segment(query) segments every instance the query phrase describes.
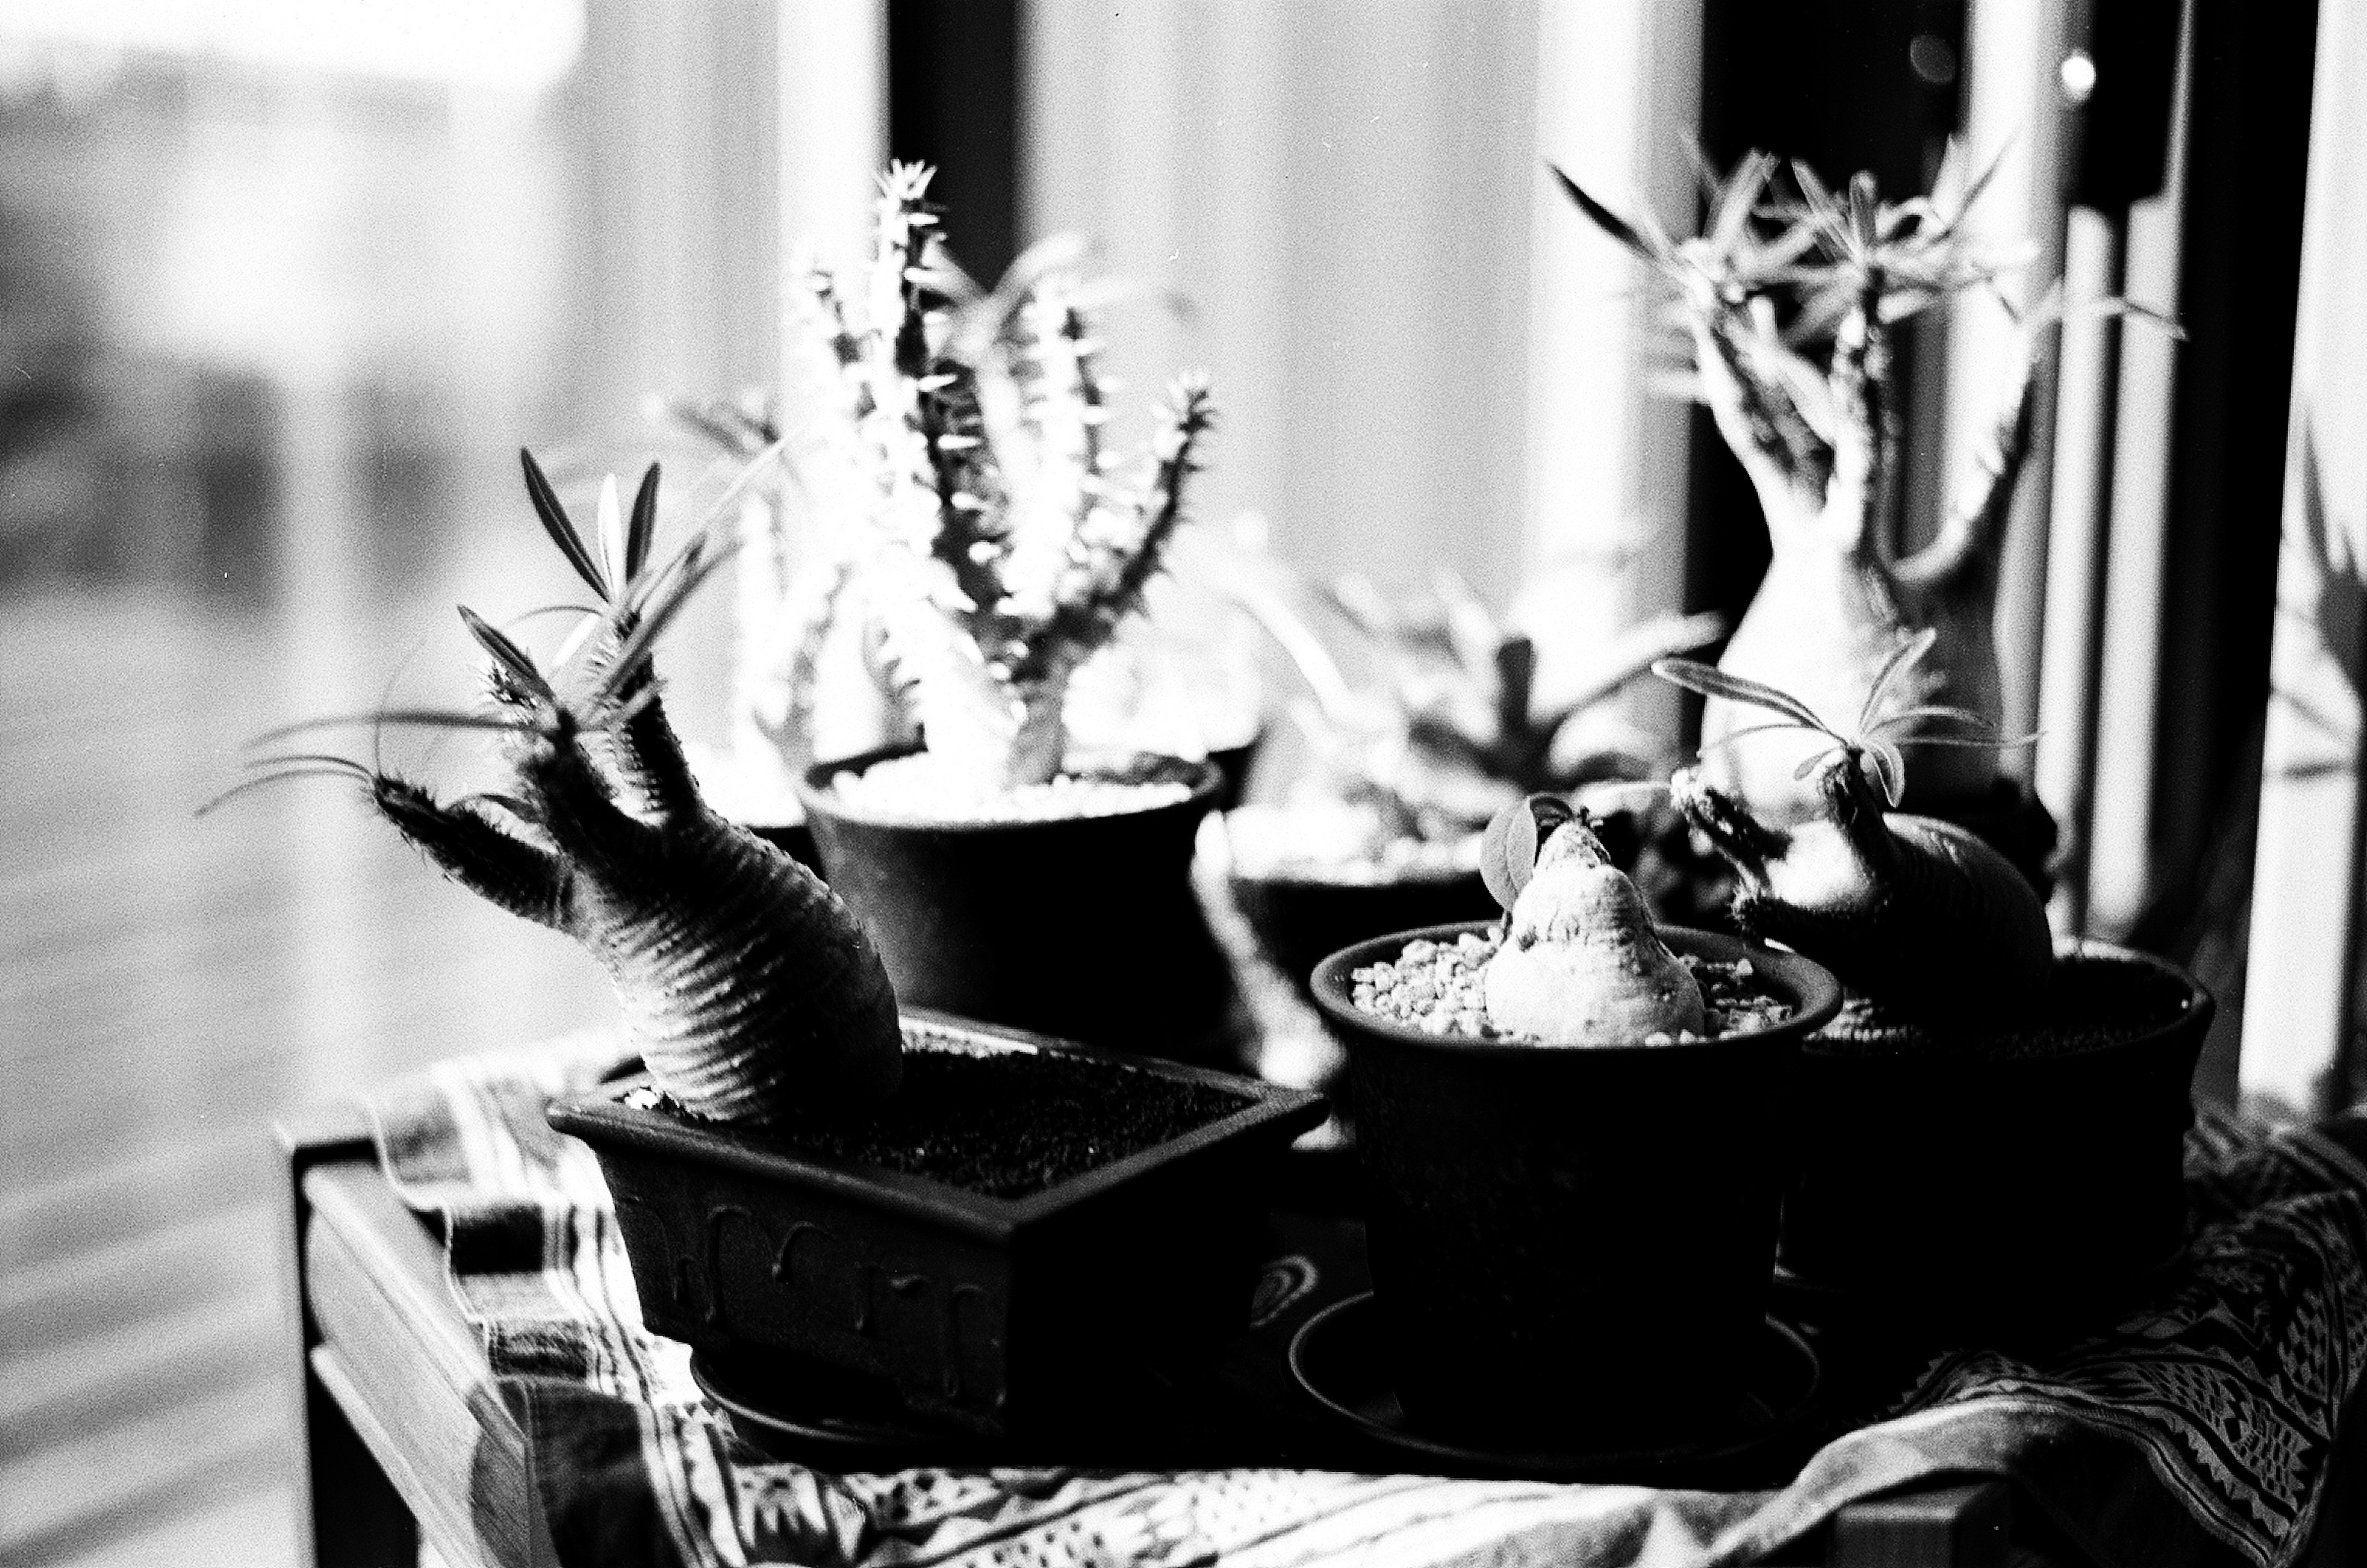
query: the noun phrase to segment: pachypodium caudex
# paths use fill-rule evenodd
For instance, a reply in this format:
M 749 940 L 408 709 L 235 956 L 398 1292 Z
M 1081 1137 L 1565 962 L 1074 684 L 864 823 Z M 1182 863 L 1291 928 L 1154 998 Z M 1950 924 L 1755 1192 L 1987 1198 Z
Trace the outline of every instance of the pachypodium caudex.
M 951 760 L 961 773 L 1010 788 L 1047 782 L 1062 769 L 1066 742 L 1063 705 L 1071 675 L 1139 604 L 1184 515 L 1184 490 L 1213 416 L 1204 379 L 1183 378 L 1160 412 L 1138 478 L 1127 481 L 1102 433 L 1109 412 L 1089 312 L 1100 293 L 1079 275 L 1082 246 L 1059 237 L 1030 249 L 991 291 L 972 285 L 946 256 L 924 165 L 893 164 L 882 179 L 875 260 L 854 288 L 818 267 L 807 275 L 807 316 L 836 371 L 839 415 L 830 438 L 866 482 L 858 487 L 875 546 L 865 564 L 868 603 L 931 751 Z
M 1671 1043 L 1701 1035 L 1705 1024 L 1703 997 L 1693 973 L 1661 942 L 1640 892 L 1613 863 L 1586 816 L 1555 795 L 1538 794 L 1506 807 L 1490 824 L 1483 839 L 1482 876 L 1510 916 L 1505 939 L 1482 974 L 1489 1019 L 1497 1028 L 1552 1046 L 1623 1046 Z
M 1954 823 L 1893 810 L 1906 794 L 1905 761 L 1889 735 L 1910 726 L 1946 725 L 1951 731 L 1920 730 L 1925 744 L 1993 750 L 2008 743 L 1969 711 L 1937 705 L 1885 705 L 1935 638 L 1929 628 L 1896 648 L 1878 673 L 1854 736 L 1844 737 L 1795 696 L 1690 660 L 1663 660 L 1658 672 L 1689 689 L 1777 716 L 1756 728 L 1805 730 L 1813 738 L 1798 779 L 1813 789 L 1818 811 L 1806 820 L 1772 824 L 1690 768 L 1671 780 L 1672 803 L 1738 873 L 1733 918 L 1750 934 L 1784 943 L 1825 964 L 1854 990 L 1910 1012 L 2011 1013 L 2034 998 L 2052 965 L 2052 939 L 2044 906 L 2022 873 L 1981 839 Z
M 1939 633 L 1936 650 L 1913 674 L 1915 703 L 1963 708 L 2000 723 L 2001 694 L 1992 627 L 2002 537 L 2032 439 L 2046 332 L 2060 317 L 2059 295 L 2015 319 L 2022 342 L 2019 374 L 2002 396 L 1975 468 L 1922 549 L 1901 555 L 1903 397 L 1892 336 L 1903 321 L 1961 293 L 1987 293 L 2013 314 L 2002 280 L 2028 262 L 2029 247 L 1988 248 L 1969 232 L 1965 219 L 1997 167 L 1972 177 L 1953 146 L 1931 196 L 1884 203 L 1870 175 L 1860 174 L 1837 194 L 1804 164 L 1791 164 L 1793 195 L 1776 197 L 1777 160 L 1754 151 L 1713 188 L 1704 233 L 1674 242 L 1645 214 L 1628 222 L 1562 175 L 1563 187 L 1587 216 L 1673 286 L 1678 319 L 1690 339 L 1697 392 L 1751 479 L 1771 532 L 1772 564 L 1720 661 L 1723 669 L 1789 692 L 1824 713 L 1859 709 L 1899 638 L 1926 627 Z M 1822 811 L 1821 796 L 1795 771 L 1815 740 L 1780 740 L 1714 753 L 1704 770 L 1771 820 L 1803 820 Z M 1918 800 L 1963 800 L 1988 795 L 1999 774 L 1993 751 L 1960 750 L 1919 756 Z M 1747 708 L 1714 694 L 1704 715 L 1703 736 L 1713 743 L 1753 720 Z M 1911 750 L 1924 743 L 1920 723 L 1903 727 L 1897 740 Z
M 689 599 L 730 554 L 702 531 L 652 569 L 658 468 L 649 468 L 628 519 L 611 479 L 602 491 L 597 556 L 576 529 L 530 454 L 523 457 L 535 512 L 576 572 L 600 601 L 547 667 L 507 634 L 463 606 L 459 614 L 490 661 L 491 708 L 484 712 L 391 711 L 362 716 L 379 723 L 490 730 L 503 737 L 513 778 L 507 792 L 447 802 L 396 773 L 330 754 L 258 756 L 248 786 L 300 773 L 334 773 L 359 779 L 379 812 L 454 880 L 510 912 L 580 941 L 609 973 L 634 1042 L 659 1087 L 690 1113 L 759 1125 L 797 1111 L 859 1105 L 889 1097 L 900 1080 L 901 1040 L 890 982 L 868 938 L 837 897 L 794 860 L 719 816 L 701 799 L 663 706 L 651 651 Z M 265 742 L 319 727 L 317 720 L 274 732 Z

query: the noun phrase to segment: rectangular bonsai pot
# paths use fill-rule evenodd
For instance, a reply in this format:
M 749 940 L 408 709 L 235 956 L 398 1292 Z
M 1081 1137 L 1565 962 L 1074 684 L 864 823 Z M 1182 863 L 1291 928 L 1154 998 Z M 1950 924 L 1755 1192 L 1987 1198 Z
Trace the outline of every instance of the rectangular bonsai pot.
M 1246 1325 L 1272 1159 L 1325 1114 L 1320 1097 L 1239 1077 L 907 1010 L 908 1046 L 981 1055 L 1052 1053 L 1220 1090 L 1239 1105 L 1186 1133 L 1016 1198 L 994 1197 L 912 1174 L 791 1152 L 761 1133 L 693 1122 L 648 1102 L 647 1079 L 629 1079 L 548 1111 L 550 1123 L 594 1146 L 611 1192 L 648 1327 L 716 1355 L 781 1352 L 878 1381 L 915 1414 L 989 1437 L 1040 1431 L 1091 1413 L 1116 1368 L 1174 1363 L 1211 1352 Z

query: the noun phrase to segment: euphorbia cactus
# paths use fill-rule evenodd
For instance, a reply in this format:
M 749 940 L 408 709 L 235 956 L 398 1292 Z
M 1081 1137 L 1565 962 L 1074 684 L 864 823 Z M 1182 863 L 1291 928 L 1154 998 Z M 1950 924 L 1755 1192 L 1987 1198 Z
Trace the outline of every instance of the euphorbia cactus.
M 1553 1046 L 1618 1046 L 1672 1043 L 1704 1031 L 1704 1008 L 1698 982 L 1660 941 L 1640 892 L 1612 863 L 1583 814 L 1573 812 L 1557 795 L 1537 795 L 1506 807 L 1490 825 L 1483 845 L 1482 875 L 1511 918 L 1504 941 L 1482 972 L 1489 1021 L 1499 1029 Z
M 1859 711 L 1899 638 L 1927 627 L 1939 635 L 1934 652 L 1912 674 L 1914 705 L 1950 705 L 1999 723 L 2002 700 L 1992 627 L 2002 536 L 2032 434 L 2043 334 L 2058 314 L 2053 303 L 2022 319 L 2022 369 L 2003 398 L 1976 472 L 1945 513 L 1933 541 L 1911 556 L 1899 555 L 1902 388 L 1897 385 L 1891 335 L 1901 321 L 1966 289 L 1990 289 L 2026 256 L 1985 250 L 1964 231 L 1964 214 L 1989 176 L 1965 182 L 1954 148 L 1931 197 L 1885 204 L 1864 173 L 1836 196 L 1804 164 L 1792 165 L 1798 200 L 1767 202 L 1777 160 L 1754 152 L 1716 188 L 1704 234 L 1674 243 L 1645 216 L 1631 225 L 1561 175 L 1567 192 L 1587 216 L 1674 285 L 1679 317 L 1691 338 L 1700 394 L 1750 479 L 1765 513 L 1773 552 L 1769 572 L 1720 661 L 1723 669 L 1787 691 L 1822 713 Z M 1772 822 L 1816 817 L 1823 798 L 1796 770 L 1815 740 L 1716 750 L 1703 770 Z M 1929 755 L 1915 769 L 1918 799 L 1954 801 L 1987 797 L 1999 775 L 1995 751 L 1965 749 Z M 1714 694 L 1704 712 L 1703 739 L 1714 747 L 1751 721 L 1746 709 Z M 1920 746 L 1923 726 L 1907 725 L 1897 741 Z
M 1048 242 L 1027 254 L 992 292 L 979 291 L 946 259 L 926 193 L 933 170 L 896 164 L 882 179 L 876 255 L 866 277 L 852 289 L 819 268 L 808 276 L 809 314 L 838 370 L 841 395 L 834 440 L 855 473 L 874 546 L 865 564 L 868 602 L 931 751 L 948 760 L 961 775 L 1008 789 L 1048 781 L 1061 770 L 1067 742 L 1062 707 L 1071 674 L 1136 608 L 1183 516 L 1183 489 L 1212 416 L 1204 380 L 1184 378 L 1159 415 L 1140 479 L 1121 484 L 1101 431 L 1108 415 L 1073 242 Z

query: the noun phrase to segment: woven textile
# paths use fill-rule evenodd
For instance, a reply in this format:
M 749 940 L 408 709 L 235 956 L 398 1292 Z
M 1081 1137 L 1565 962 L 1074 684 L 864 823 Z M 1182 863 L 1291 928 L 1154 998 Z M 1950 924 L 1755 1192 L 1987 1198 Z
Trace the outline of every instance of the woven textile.
M 1885 1417 L 1828 1443 L 1783 1490 L 1731 1494 L 1269 1469 L 1148 1473 L 1070 1470 L 925 1470 L 845 1476 L 759 1460 L 701 1398 L 683 1346 L 645 1334 L 621 1242 L 590 1149 L 547 1128 L 542 1107 L 618 1069 L 625 1055 L 614 1040 L 596 1036 L 446 1064 L 372 1105 L 384 1168 L 406 1203 L 443 1227 L 454 1300 L 480 1334 L 506 1400 L 528 1435 L 536 1482 L 562 1562 L 608 1566 L 774 1563 L 1048 1567 L 1118 1562 L 1304 1568 L 1331 1562 L 1631 1564 L 1750 1562 L 1809 1532 L 1845 1503 L 1933 1475 L 2002 1474 L 2100 1563 L 2285 1563 L 2306 1545 L 2343 1397 L 2367 1365 L 2367 1114 L 2276 1135 L 2206 1117 L 2188 1142 L 2191 1235 L 2186 1258 L 2144 1313 L 2039 1366 L 1974 1348 L 1938 1358 Z

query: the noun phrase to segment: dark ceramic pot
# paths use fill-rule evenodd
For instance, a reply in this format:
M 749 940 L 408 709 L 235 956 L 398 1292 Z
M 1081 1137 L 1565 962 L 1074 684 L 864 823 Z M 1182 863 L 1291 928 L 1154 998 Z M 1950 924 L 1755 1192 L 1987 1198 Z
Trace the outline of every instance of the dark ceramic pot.
M 1041 821 L 927 823 L 857 815 L 830 788 L 831 778 L 912 750 L 893 747 L 810 769 L 800 789 L 829 882 L 870 933 L 903 1005 L 929 1009 L 1104 1046 L 1229 1066 L 1233 980 L 1193 892 L 1189 874 L 1197 829 L 1220 788 L 1213 763 L 1159 760 L 1159 772 L 1191 786 L 1188 798 L 1138 812 Z
M 1207 760 L 1218 768 L 1220 782 L 1211 809 L 1228 812 L 1241 802 L 1249 775 L 1263 738 L 1262 730 L 1249 740 L 1238 746 L 1210 750 Z
M 630 1078 L 549 1111 L 551 1124 L 592 1145 L 612 1194 L 647 1325 L 727 1365 L 784 1356 L 834 1369 L 932 1422 L 990 1436 L 1044 1431 L 1104 1416 L 1102 1392 L 1129 1385 L 1128 1370 L 1202 1359 L 1247 1325 L 1272 1161 L 1324 1112 L 1319 1097 L 1244 1078 L 925 1016 L 905 1017 L 907 1045 L 997 1056 L 1057 1053 L 1120 1075 L 1145 1075 L 1217 1089 L 1217 1109 L 1203 1125 L 1016 1199 L 991 1196 L 916 1175 L 790 1151 L 761 1133 L 699 1122 L 628 1102 L 647 1081 Z M 844 1393 L 845 1378 L 815 1380 Z
M 1432 925 L 1485 919 L 1498 909 L 1476 870 L 1466 874 L 1366 884 L 1290 877 L 1233 876 L 1230 890 L 1267 956 L 1305 993 L 1316 964 L 1339 949 L 1393 932 Z
M 2181 1249 L 2185 1230 L 2183 1135 L 2192 1121 L 2190 1085 L 2214 1005 L 2192 977 L 2163 960 L 2101 943 L 2071 942 L 2057 950 L 2059 962 L 2123 968 L 2135 998 L 2163 1019 L 2157 1027 L 2109 1045 L 1999 1059 L 1951 1051 L 1869 1055 L 1809 1042 L 1799 1070 L 1800 1169 L 1785 1206 L 1781 1258 L 1786 1280 L 1807 1295 L 1853 1301 L 1864 1314 L 1905 1332 L 2010 1334 L 2069 1332 L 2119 1308 Z
M 1368 1211 L 1373 1276 L 1399 1397 L 1410 1418 L 1437 1432 L 1562 1445 L 1594 1436 L 1692 1438 L 1733 1419 L 1765 1327 L 1780 1203 L 1793 1156 L 1786 1114 L 1802 1039 L 1833 1015 L 1841 992 L 1823 968 L 1795 955 L 1712 933 L 1662 928 L 1671 949 L 1723 961 L 1747 957 L 1795 1009 L 1784 1024 L 1704 1042 L 1656 1047 L 1565 1049 L 1433 1037 L 1357 1010 L 1349 976 L 1421 936 L 1450 942 L 1476 923 L 1399 933 L 1335 953 L 1314 970 L 1314 997 L 1347 1041 Z

